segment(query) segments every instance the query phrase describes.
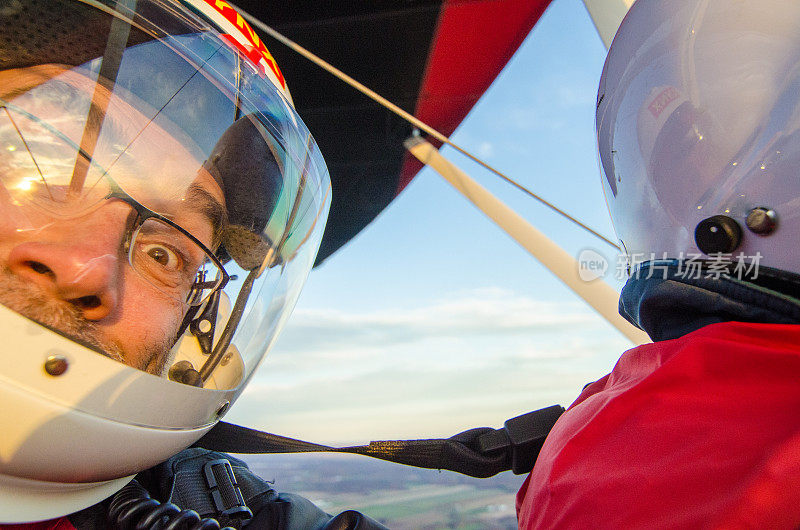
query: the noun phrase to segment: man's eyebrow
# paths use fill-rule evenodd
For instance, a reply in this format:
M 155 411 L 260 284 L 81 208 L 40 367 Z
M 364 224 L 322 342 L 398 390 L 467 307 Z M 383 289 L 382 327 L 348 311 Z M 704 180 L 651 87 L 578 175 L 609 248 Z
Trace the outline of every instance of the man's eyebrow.
M 187 204 L 191 209 L 199 212 L 208 219 L 212 226 L 213 230 L 213 239 L 212 246 L 215 250 L 220 241 L 223 228 L 227 222 L 227 213 L 220 201 L 200 185 L 193 183 L 187 188 L 186 198 Z

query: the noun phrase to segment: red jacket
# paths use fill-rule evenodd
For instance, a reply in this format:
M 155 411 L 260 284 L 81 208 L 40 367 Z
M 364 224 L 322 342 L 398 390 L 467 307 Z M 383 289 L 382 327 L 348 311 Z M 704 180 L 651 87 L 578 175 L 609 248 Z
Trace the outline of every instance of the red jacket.
M 69 521 L 67 517 L 63 517 L 58 519 L 47 521 L 34 523 L 12 524 L 4 525 L 0 523 L 0 529 L 5 530 L 77 530 Z
M 550 432 L 534 468 L 516 497 L 520 528 L 638 528 L 800 528 L 800 325 L 760 324 L 729 322 L 709 325 L 680 338 L 636 347 L 626 352 L 609 375 L 587 387 Z

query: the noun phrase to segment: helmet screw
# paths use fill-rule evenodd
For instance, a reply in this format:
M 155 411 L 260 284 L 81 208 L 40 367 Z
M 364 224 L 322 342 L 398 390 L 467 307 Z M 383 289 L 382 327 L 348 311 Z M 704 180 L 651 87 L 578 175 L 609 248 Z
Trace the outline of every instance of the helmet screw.
M 763 207 L 756 207 L 749 211 L 745 222 L 748 229 L 753 233 L 764 236 L 771 234 L 777 228 L 777 215 L 775 211 L 771 209 Z
M 227 412 L 230 407 L 230 403 L 229 401 L 225 401 L 225 402 L 221 404 L 217 410 L 216 414 L 217 418 L 221 417 L 222 416 Z
M 44 364 L 44 368 L 46 373 L 52 376 L 59 376 L 65 373 L 67 369 L 69 364 L 67 360 L 64 356 L 60 355 L 50 355 L 46 360 Z
M 704 253 L 708 255 L 719 253 L 731 253 L 739 246 L 742 236 L 742 230 L 738 223 L 730 217 L 722 215 L 715 215 L 700 222 L 697 226 L 695 232 L 695 240 L 698 248 Z

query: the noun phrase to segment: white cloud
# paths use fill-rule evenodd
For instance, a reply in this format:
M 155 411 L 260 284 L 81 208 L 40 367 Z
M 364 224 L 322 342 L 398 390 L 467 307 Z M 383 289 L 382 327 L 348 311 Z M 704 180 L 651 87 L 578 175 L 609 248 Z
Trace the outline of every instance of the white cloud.
M 279 344 L 282 349 L 292 351 L 311 351 L 347 349 L 352 351 L 356 348 L 367 346 L 386 346 L 419 341 L 424 339 L 518 334 L 545 333 L 596 322 L 596 316 L 580 306 L 538 301 L 514 295 L 508 291 L 494 290 L 481 290 L 472 292 L 455 294 L 452 298 L 437 301 L 428 305 L 409 309 L 398 309 L 367 313 L 348 313 L 330 309 L 298 310 L 292 317 Z
M 291 320 L 277 346 L 256 375 L 231 414 L 230 420 L 280 433 L 333 443 L 382 438 L 448 435 L 480 423 L 495 425 L 514 415 L 557 402 L 567 405 L 586 383 L 605 374 L 627 343 L 589 310 L 577 304 L 540 301 L 505 290 L 485 289 L 455 293 L 451 297 L 415 307 L 367 313 L 354 313 L 322 309 L 298 311 Z

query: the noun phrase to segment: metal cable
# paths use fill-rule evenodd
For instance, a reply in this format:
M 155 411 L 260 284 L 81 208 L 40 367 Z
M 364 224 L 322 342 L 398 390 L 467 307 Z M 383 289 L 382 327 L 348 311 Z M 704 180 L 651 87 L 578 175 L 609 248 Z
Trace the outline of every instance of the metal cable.
M 569 214 L 493 167 L 489 164 L 453 142 L 446 136 L 346 74 L 253 16 L 229 2 L 227 2 L 251 24 L 349 85 L 439 141 L 450 146 L 467 157 L 485 168 L 521 191 L 619 251 L 620 247 L 615 243 Z

